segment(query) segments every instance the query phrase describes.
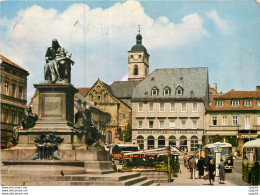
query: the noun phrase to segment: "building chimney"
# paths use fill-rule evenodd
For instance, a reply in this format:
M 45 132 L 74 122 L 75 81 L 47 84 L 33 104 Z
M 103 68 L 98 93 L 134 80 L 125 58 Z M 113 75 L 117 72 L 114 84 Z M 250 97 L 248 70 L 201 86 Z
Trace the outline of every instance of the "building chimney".
M 214 88 L 217 93 L 217 83 L 214 83 Z
M 260 91 L 260 86 L 256 86 L 256 91 Z

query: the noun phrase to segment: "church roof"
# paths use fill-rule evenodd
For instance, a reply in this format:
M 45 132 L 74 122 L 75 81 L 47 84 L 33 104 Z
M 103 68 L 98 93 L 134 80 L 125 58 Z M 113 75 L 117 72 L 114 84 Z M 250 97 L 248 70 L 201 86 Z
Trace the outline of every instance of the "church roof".
M 118 98 L 131 98 L 133 93 L 133 91 L 135 87 L 139 82 L 140 84 L 140 81 L 117 81 L 113 82 L 110 86 L 110 88 L 114 96 L 116 96 Z
M 138 84 L 134 89 L 132 98 L 135 99 L 151 98 L 154 99 L 199 99 L 208 100 L 208 68 L 173 68 L 171 69 L 157 69 L 151 73 L 148 77 Z M 164 95 L 163 92 L 166 87 L 171 90 L 169 95 Z M 152 95 L 152 89 L 158 90 L 157 95 Z M 182 95 L 177 95 L 177 89 L 182 89 Z
M 136 45 L 133 46 L 130 51 L 134 52 L 137 51 L 145 51 L 143 52 L 147 53 L 147 49 L 142 45 L 142 38 L 141 34 L 138 34 L 136 37 Z

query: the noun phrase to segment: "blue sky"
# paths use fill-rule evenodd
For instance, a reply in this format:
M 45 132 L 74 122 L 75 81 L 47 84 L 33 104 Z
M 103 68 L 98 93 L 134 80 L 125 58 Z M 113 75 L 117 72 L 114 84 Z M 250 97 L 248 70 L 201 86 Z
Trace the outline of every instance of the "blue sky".
M 143 38 L 143 44 L 147 49 L 150 56 L 150 74 L 154 69 L 169 68 L 196 67 L 209 67 L 209 84 L 218 83 L 218 90 L 224 92 L 231 90 L 254 90 L 260 83 L 259 75 L 260 71 L 260 35 L 260 5 L 252 0 L 246 1 L 140 1 L 27 1 L 4 1 L 0 3 L 0 53 L 29 71 L 30 75 L 28 79 L 28 102 L 34 93 L 33 84 L 43 81 L 44 55 L 53 38 L 57 38 L 62 46 L 72 53 L 72 58 L 76 63 L 72 68 L 72 84 L 76 87 L 91 87 L 98 78 L 109 84 L 115 81 L 126 79 L 128 68 L 127 53 L 135 43 L 135 37 L 140 24 Z M 84 81 L 84 65 L 86 70 Z

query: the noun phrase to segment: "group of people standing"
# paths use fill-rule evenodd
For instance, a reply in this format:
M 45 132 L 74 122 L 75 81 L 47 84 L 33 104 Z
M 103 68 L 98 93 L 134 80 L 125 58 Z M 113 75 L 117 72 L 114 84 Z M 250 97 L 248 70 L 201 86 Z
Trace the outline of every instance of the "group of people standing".
M 195 179 L 199 178 L 199 179 L 203 178 L 204 179 L 209 179 L 210 185 L 213 185 L 213 183 L 215 179 L 216 170 L 216 166 L 214 160 L 212 159 L 210 159 L 210 161 L 208 165 L 208 174 L 204 176 L 204 170 L 206 169 L 206 165 L 204 160 L 203 157 L 200 157 L 200 159 L 192 157 L 189 160 L 188 165 L 188 169 L 190 169 L 191 177 L 191 179 Z M 224 183 L 225 177 L 225 166 L 223 162 L 223 160 L 220 161 L 222 162 L 218 165 L 219 173 L 219 183 L 222 184 L 222 180 Z

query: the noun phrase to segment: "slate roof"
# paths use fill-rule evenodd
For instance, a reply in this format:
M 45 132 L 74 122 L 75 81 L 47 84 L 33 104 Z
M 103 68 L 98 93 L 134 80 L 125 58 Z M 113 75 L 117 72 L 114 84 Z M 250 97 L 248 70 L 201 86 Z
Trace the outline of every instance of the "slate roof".
M 140 81 L 117 81 L 113 82 L 110 86 L 112 92 L 114 96 L 116 96 L 118 98 L 131 98 L 133 93 L 133 91 L 135 87 L 139 82 L 140 84 Z
M 164 98 L 185 99 L 191 99 L 191 97 L 194 99 L 203 99 L 208 101 L 208 68 L 173 68 L 171 69 L 157 69 L 148 76 L 148 77 L 138 84 L 136 88 L 134 89 L 132 98 L 135 99 L 151 98 L 156 99 Z M 151 92 L 153 87 L 157 87 L 159 91 L 157 96 L 152 96 Z M 171 89 L 170 95 L 163 95 L 163 91 L 166 86 Z M 177 95 L 176 90 L 180 86 L 183 90 L 183 95 Z M 191 91 L 194 93 L 191 95 Z

